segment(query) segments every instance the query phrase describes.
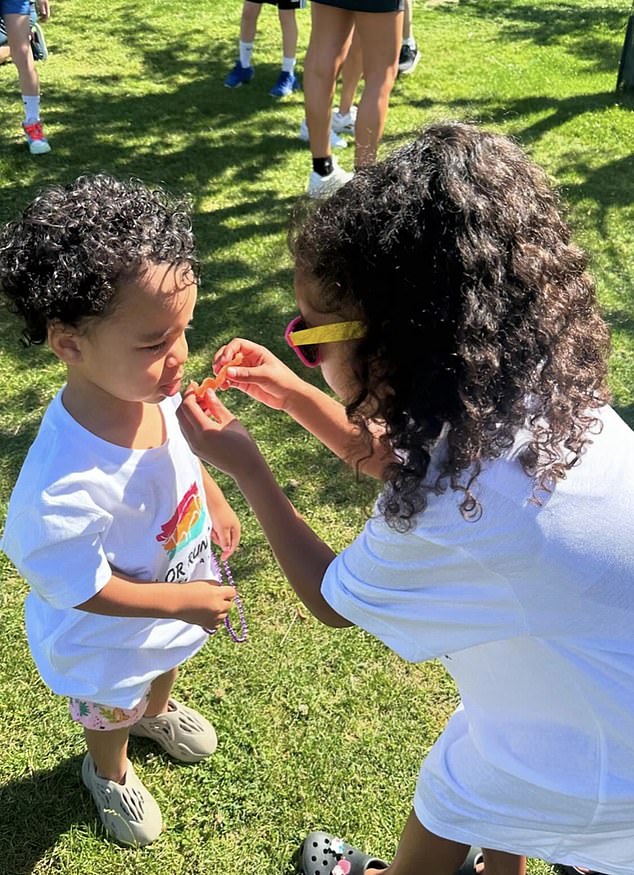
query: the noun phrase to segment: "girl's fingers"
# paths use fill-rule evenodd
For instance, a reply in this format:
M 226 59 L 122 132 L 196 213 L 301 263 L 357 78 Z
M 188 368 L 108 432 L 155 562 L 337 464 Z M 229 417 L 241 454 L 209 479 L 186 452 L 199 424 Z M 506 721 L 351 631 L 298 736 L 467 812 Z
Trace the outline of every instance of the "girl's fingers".
M 218 364 L 219 366 L 235 357 L 239 353 L 245 354 L 244 352 L 241 339 L 237 338 L 224 345 L 217 350 L 214 356 L 214 365 Z
M 257 382 L 262 379 L 261 368 L 249 368 L 241 366 L 233 366 L 228 368 L 226 374 L 228 380 L 238 382 Z
M 258 366 L 264 363 L 265 357 L 268 352 L 266 348 L 242 338 L 235 338 L 217 351 L 214 357 L 214 368 L 218 368 L 229 362 L 239 354 L 242 356 L 245 366 L 250 367 Z

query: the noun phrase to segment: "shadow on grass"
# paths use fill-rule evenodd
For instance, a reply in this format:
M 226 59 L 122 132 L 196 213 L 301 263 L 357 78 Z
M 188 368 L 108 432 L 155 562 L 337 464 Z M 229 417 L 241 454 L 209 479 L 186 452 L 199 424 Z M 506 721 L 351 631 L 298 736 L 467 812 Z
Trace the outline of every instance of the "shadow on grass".
M 264 275 L 257 256 L 273 238 L 282 239 L 295 196 L 262 184 L 263 173 L 274 163 L 284 164 L 286 154 L 307 150 L 288 123 L 287 111 L 266 92 L 279 71 L 273 64 L 259 64 L 256 84 L 236 92 L 222 87 L 223 80 L 234 52 L 217 45 L 211 58 L 183 49 L 200 37 L 200 32 L 183 33 L 177 41 L 162 33 L 159 27 L 126 12 L 125 18 L 111 20 L 108 29 L 142 59 L 144 77 L 153 87 L 125 92 L 116 73 L 98 73 L 73 98 L 54 85 L 47 88 L 47 117 L 57 123 L 53 153 L 37 163 L 6 133 L 0 133 L 0 148 L 15 154 L 15 185 L 5 182 L 0 190 L 0 222 L 13 219 L 43 184 L 68 182 L 81 173 L 105 170 L 122 178 L 139 177 L 149 184 L 162 184 L 172 191 L 190 193 L 194 202 L 194 226 L 199 252 L 203 254 L 201 290 L 190 347 L 192 353 L 214 349 L 238 333 L 266 343 L 286 357 L 281 334 L 294 308 L 290 260 Z M 13 481 L 38 425 L 28 415 L 45 403 L 31 387 L 18 397 L 0 401 L 0 416 L 13 424 L 0 437 L 0 451 Z M 45 352 L 19 346 L 19 326 L 5 313 L 0 313 L 0 342 L 14 372 L 34 372 L 43 367 Z M 284 292 L 289 308 L 270 304 L 269 290 Z M 235 187 L 239 192 L 233 200 L 226 195 Z M 214 206 L 215 195 L 223 203 Z M 206 374 L 191 374 L 199 379 Z
M 57 124 L 53 153 L 37 163 L 5 133 L 0 133 L 0 148 L 15 154 L 16 184 L 0 188 L 0 222 L 11 218 L 44 182 L 66 183 L 82 172 L 107 171 L 122 177 L 138 176 L 150 184 L 163 183 L 171 190 L 191 193 L 195 206 L 194 225 L 200 253 L 204 253 L 201 291 L 190 348 L 193 355 L 213 350 L 236 334 L 264 343 L 295 368 L 280 335 L 293 306 L 290 260 L 275 269 L 262 268 L 258 256 L 269 237 L 282 235 L 296 196 L 260 185 L 264 172 L 304 148 L 288 125 L 288 110 L 266 94 L 278 71 L 274 64 L 260 64 L 253 84 L 238 91 L 224 88 L 221 82 L 234 60 L 235 48 L 225 43 L 215 43 L 213 52 L 195 50 L 201 43 L 199 26 L 186 26 L 176 39 L 173 32 L 125 7 L 125 14 L 111 16 L 108 26 L 111 37 L 125 43 L 144 69 L 141 83 L 124 90 L 117 72 L 96 72 L 85 89 L 74 92 L 71 100 L 61 88 L 47 85 L 47 113 Z M 627 15 L 609 7 L 581 8 L 574 2 L 513 4 L 512 14 L 501 0 L 467 0 L 458 6 L 444 8 L 442 14 L 494 18 L 508 39 L 546 45 L 564 42 L 568 50 L 602 68 L 616 67 L 614 34 L 625 22 Z M 477 114 L 478 122 L 512 125 L 515 134 L 525 145 L 537 141 L 584 113 L 598 113 L 624 103 L 634 106 L 634 100 L 612 92 L 566 96 L 538 95 L 510 100 L 455 101 L 450 105 L 454 117 Z M 596 222 L 605 239 L 605 217 L 609 208 L 634 203 L 634 160 L 631 156 L 597 167 L 571 152 L 569 168 L 580 181 L 566 187 L 566 197 L 572 205 L 588 200 L 597 204 Z M 36 387 L 30 388 L 19 398 L 0 400 L 0 415 L 19 423 L 0 435 L 0 453 L 8 476 L 16 475 L 22 457 L 38 426 L 32 413 L 44 406 Z M 0 315 L 0 342 L 17 372 L 42 368 L 41 350 L 21 350 L 8 322 Z M 434 106 L 433 97 L 425 96 L 412 104 L 427 112 Z M 78 11 L 77 30 L 91 27 L 91 19 Z M 78 42 L 60 51 L 89 51 Z M 226 196 L 234 187 L 240 191 L 228 206 Z M 596 38 L 602 29 L 613 38 Z M 224 205 L 214 206 L 214 198 L 221 196 Z
M 223 88 L 223 80 L 234 54 L 226 47 L 215 45 L 213 55 L 205 56 L 191 48 L 200 40 L 200 29 L 182 32 L 177 40 L 164 34 L 159 27 L 134 16 L 134 10 L 127 10 L 124 19 L 112 18 L 107 25 L 110 34 L 121 41 L 140 60 L 145 72 L 137 87 L 121 88 L 121 78 L 115 73 L 94 72 L 87 88 L 73 92 L 72 98 L 61 88 L 49 83 L 46 96 L 47 119 L 58 125 L 52 154 L 36 163 L 28 156 L 21 139 L 14 144 L 9 132 L 0 135 L 0 144 L 15 155 L 18 167 L 24 166 L 26 180 L 34 176 L 33 186 L 44 180 L 64 182 L 83 172 L 93 172 L 105 169 L 115 173 L 184 188 L 198 197 L 197 185 L 207 194 L 231 188 L 233 182 L 256 182 L 265 168 L 270 167 L 272 154 L 280 161 L 286 152 L 306 149 L 293 131 L 286 131 L 281 103 L 268 96 L 268 81 L 274 81 L 279 69 L 273 64 L 260 64 L 256 83 L 238 90 Z M 2 193 L 3 202 L 13 203 L 17 193 L 5 188 Z M 279 199 L 279 192 L 269 192 L 267 199 L 270 207 Z M 28 187 L 19 188 L 21 202 L 31 194 Z M 41 173 L 32 173 L 34 165 Z
M 529 41 L 538 46 L 563 45 L 567 52 L 588 63 L 589 67 L 598 72 L 614 71 L 615 83 L 620 50 L 620 44 L 615 48 L 614 34 L 621 34 L 624 39 L 629 12 L 629 4 L 623 4 L 622 10 L 610 5 L 585 7 L 576 2 L 551 2 L 545 3 L 515 2 L 510 10 L 508 4 L 502 0 L 461 0 L 460 9 L 448 7 L 442 12 L 463 14 L 469 8 L 479 20 L 486 18 L 493 19 L 500 30 L 500 38 L 518 42 Z
M 87 794 L 81 792 L 80 783 L 81 757 L 73 757 L 63 761 L 50 770 L 37 772 L 23 779 L 10 781 L 0 789 L 0 867 L 2 871 L 14 875 L 28 875 L 48 850 L 56 845 L 60 836 L 76 825 L 94 821 L 94 812 Z
M 634 109 L 634 96 L 609 91 L 564 96 L 560 98 L 549 94 L 519 97 L 515 99 L 505 98 L 503 102 L 496 101 L 495 97 L 480 99 L 460 99 L 448 102 L 454 117 L 469 117 L 479 124 L 487 124 L 511 126 L 516 137 L 526 144 L 536 141 L 585 113 L 599 113 L 610 109 L 615 106 L 624 106 Z M 427 96 L 409 103 L 425 111 L 433 107 L 433 101 Z M 538 115 L 542 116 L 536 121 L 522 125 L 523 119 Z M 412 137 L 417 132 L 411 131 Z

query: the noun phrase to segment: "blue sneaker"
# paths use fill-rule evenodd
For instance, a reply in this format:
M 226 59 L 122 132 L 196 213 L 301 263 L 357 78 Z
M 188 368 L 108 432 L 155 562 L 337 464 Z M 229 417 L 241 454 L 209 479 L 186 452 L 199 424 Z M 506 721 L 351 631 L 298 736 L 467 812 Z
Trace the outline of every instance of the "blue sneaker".
M 269 93 L 271 96 L 280 98 L 289 96 L 295 91 L 299 90 L 300 88 L 298 77 L 293 73 L 282 70 L 279 75 L 275 84 Z
M 244 84 L 247 84 L 253 79 L 255 71 L 253 66 L 245 67 L 242 66 L 239 60 L 237 60 L 235 65 L 226 77 L 224 81 L 224 85 L 229 88 L 237 88 Z

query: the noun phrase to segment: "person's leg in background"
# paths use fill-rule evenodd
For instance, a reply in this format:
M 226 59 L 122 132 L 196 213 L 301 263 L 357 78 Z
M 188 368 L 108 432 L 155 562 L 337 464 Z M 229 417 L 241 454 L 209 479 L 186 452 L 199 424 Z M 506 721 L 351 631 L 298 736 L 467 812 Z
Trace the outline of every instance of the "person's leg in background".
M 399 58 L 399 71 L 398 75 L 408 75 L 414 71 L 420 59 L 420 51 L 413 33 L 412 25 L 413 7 L 413 0 L 405 0 L 404 5 L 403 27 L 402 42 Z
M 17 68 L 20 89 L 24 106 L 25 118 L 23 126 L 31 154 L 44 154 L 50 151 L 50 145 L 44 136 L 40 116 L 40 85 L 30 44 L 30 33 L 31 23 L 28 8 L 25 14 L 5 14 L 4 20 L 11 57 Z
M 331 146 L 331 111 L 337 77 L 349 50 L 355 14 L 349 11 L 325 5 L 313 0 L 311 7 L 311 31 L 304 69 L 304 86 L 306 113 L 313 169 L 310 175 L 308 192 L 312 197 L 324 194 L 345 183 L 352 175 L 342 170 L 332 159 Z
M 224 83 L 226 87 L 234 88 L 250 82 L 254 75 L 254 69 L 252 65 L 252 56 L 257 28 L 257 24 L 261 9 L 261 4 L 248 0 L 244 0 L 240 25 L 239 48 L 239 56 L 234 67 L 226 77 Z
M 332 115 L 332 129 L 337 133 L 347 133 L 354 134 L 357 112 L 357 107 L 353 104 L 358 84 L 363 74 L 363 59 L 360 41 L 355 29 L 349 51 L 341 71 L 341 90 L 338 110 Z
M 283 0 L 278 9 L 278 14 L 282 37 L 282 64 L 280 73 L 277 81 L 269 93 L 275 97 L 287 97 L 300 87 L 295 71 L 298 36 L 298 29 L 295 8 L 286 8 L 287 4 Z
M 5 28 L 3 19 L 0 16 L 0 65 L 9 60 L 11 55 Z
M 11 50 L 9 47 L 9 42 L 7 38 L 7 32 L 4 25 L 4 21 L 0 17 L 0 64 L 4 64 L 11 56 Z
M 346 148 L 349 142 L 339 134 L 354 134 L 354 127 L 356 119 L 357 108 L 354 104 L 354 99 L 359 81 L 362 75 L 362 57 L 360 44 L 358 38 L 353 34 L 349 50 L 340 72 L 341 87 L 339 107 L 337 111 L 332 113 L 330 140 L 332 148 Z M 310 141 L 306 119 L 300 125 L 299 138 L 306 142 Z
M 355 131 L 355 167 L 359 168 L 373 164 L 376 159 L 378 145 L 382 136 L 387 115 L 389 99 L 398 70 L 398 61 L 402 32 L 402 12 L 372 13 L 355 13 L 355 27 L 358 33 L 361 45 L 365 83 L 358 109 Z

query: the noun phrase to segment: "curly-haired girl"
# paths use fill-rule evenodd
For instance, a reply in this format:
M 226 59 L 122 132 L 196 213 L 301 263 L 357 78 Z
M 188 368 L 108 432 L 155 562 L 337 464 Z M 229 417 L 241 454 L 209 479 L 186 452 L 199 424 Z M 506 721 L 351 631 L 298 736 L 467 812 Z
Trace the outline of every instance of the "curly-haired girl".
M 285 410 L 339 456 L 385 480 L 376 511 L 356 540 L 337 557 L 296 515 L 249 436 L 216 399 L 208 421 L 188 395 L 178 414 L 194 451 L 232 475 L 255 512 L 287 578 L 314 615 L 330 626 L 361 625 L 409 661 L 440 659 L 457 683 L 463 701 L 423 763 L 413 806 L 394 861 L 389 867 L 325 833 L 312 833 L 303 844 L 302 871 L 307 875 L 352 872 L 446 875 L 475 868 L 469 846 L 482 847 L 488 875 L 523 875 L 526 855 L 618 875 L 632 875 L 634 788 L 634 434 L 606 403 L 607 330 L 599 315 L 585 256 L 573 243 L 547 179 L 511 140 L 459 123 L 434 124 L 390 158 L 362 172 L 298 223 L 292 235 L 299 316 L 287 330 L 288 341 L 306 364 L 317 366 L 346 407 L 301 380 L 263 347 L 238 338 L 218 353 L 217 366 L 240 350 L 244 365 L 228 370 L 232 385 L 274 408 Z
M 157 837 L 163 825 L 159 807 L 126 758 L 129 733 L 152 738 L 179 761 L 195 762 L 214 752 L 215 731 L 206 718 L 170 697 L 179 665 L 199 650 L 208 637 L 204 627 L 216 627 L 226 616 L 235 591 L 208 583 L 217 577 L 210 541 L 221 544 L 225 558 L 238 546 L 240 525 L 218 487 L 185 444 L 174 413 L 188 351 L 185 335 L 193 314 L 197 294 L 195 249 L 186 205 L 138 182 L 124 183 L 105 175 L 81 177 L 67 187 L 50 187 L 34 200 L 19 219 L 0 231 L 0 288 L 11 309 L 22 317 L 26 341 L 47 344 L 67 368 L 67 382 L 49 406 L 11 496 L 2 546 L 31 587 L 26 600 L 26 626 L 32 654 L 43 680 L 54 692 L 69 697 L 72 717 L 83 726 L 88 747 L 81 772 L 108 833 L 125 845 L 145 845 Z

